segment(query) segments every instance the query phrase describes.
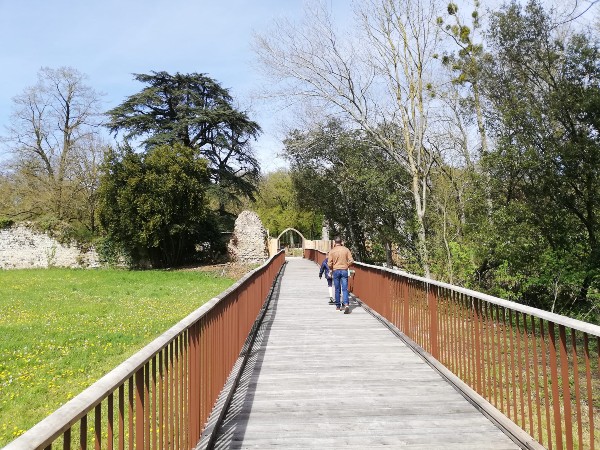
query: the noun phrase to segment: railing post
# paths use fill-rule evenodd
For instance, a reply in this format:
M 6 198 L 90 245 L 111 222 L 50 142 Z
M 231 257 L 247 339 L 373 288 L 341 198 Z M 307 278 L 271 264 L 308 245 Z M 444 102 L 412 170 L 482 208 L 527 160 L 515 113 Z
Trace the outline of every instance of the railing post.
M 476 299 L 471 298 L 471 303 L 474 314 L 474 334 L 475 356 L 475 372 L 474 383 L 476 387 L 476 392 L 483 394 L 482 381 L 482 366 L 481 362 L 482 358 L 482 350 L 480 341 L 482 330 L 480 302 Z
M 557 450 L 563 450 L 563 441 L 561 418 L 561 413 L 559 391 L 558 380 L 557 353 L 555 329 L 555 325 L 552 321 L 548 321 L 548 329 L 550 348 L 550 360 L 551 372 L 552 392 L 554 415 L 554 435 L 556 439 L 556 446 Z
M 438 342 L 438 325 L 437 302 L 437 293 L 438 287 L 428 284 L 427 295 L 428 293 L 428 307 L 430 318 L 430 331 L 429 335 L 431 348 L 431 354 L 435 359 L 439 359 Z
M 408 336 L 411 337 L 410 330 L 410 300 L 409 296 L 410 292 L 410 283 L 409 278 L 403 277 L 402 282 L 402 294 L 403 314 L 403 318 L 404 328 L 403 332 Z
M 572 408 L 570 390 L 570 379 L 569 366 L 567 351 L 567 342 L 565 326 L 563 325 L 559 325 L 559 338 L 560 344 L 559 351 L 560 355 L 561 373 L 563 391 L 562 396 L 564 413 L 566 446 L 567 450 L 573 450 Z M 579 370 L 576 366 L 574 370 Z
M 197 323 L 190 327 L 188 334 L 188 388 L 189 422 L 188 426 L 189 442 L 197 442 L 199 438 L 199 427 L 198 423 L 199 413 L 198 403 L 199 395 L 197 388 L 197 381 L 200 377 L 197 365 L 198 351 L 198 334 L 199 326 Z M 160 422 L 158 426 L 163 426 Z
M 144 373 L 143 368 L 139 368 L 135 375 L 136 396 L 135 417 L 136 422 L 135 425 L 135 440 L 137 449 L 144 449 L 144 429 L 145 425 L 144 420 L 144 407 L 145 403 L 144 390 Z

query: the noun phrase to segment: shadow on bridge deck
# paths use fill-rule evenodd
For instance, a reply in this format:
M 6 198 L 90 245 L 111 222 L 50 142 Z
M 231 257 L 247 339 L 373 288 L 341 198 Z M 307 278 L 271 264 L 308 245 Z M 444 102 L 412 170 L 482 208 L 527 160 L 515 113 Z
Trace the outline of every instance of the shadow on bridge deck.
M 345 315 L 329 305 L 326 282 L 318 279 L 318 267 L 308 260 L 289 258 L 281 280 L 278 294 L 270 304 L 238 386 L 217 436 L 214 448 L 351 448 L 370 449 L 379 447 L 421 449 L 513 449 L 519 447 L 479 412 L 458 392 L 386 327 L 355 303 L 350 314 Z

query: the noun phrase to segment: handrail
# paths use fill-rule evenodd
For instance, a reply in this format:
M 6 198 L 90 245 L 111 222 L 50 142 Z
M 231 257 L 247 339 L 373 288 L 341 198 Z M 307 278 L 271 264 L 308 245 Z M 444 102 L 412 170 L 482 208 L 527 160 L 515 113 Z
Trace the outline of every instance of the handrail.
M 591 324 L 474 291 L 391 269 L 356 262 L 354 276 L 349 284 L 357 297 L 451 372 L 540 443 L 552 449 L 598 448 L 600 439 L 600 327 Z M 322 252 L 306 248 L 304 256 L 320 265 L 327 255 Z
M 94 440 L 98 449 L 103 441 L 110 450 L 117 440 L 119 448 L 125 448 L 127 439 L 130 448 L 161 448 L 193 448 L 197 442 L 215 401 L 272 286 L 275 279 L 285 260 L 284 252 L 279 252 L 263 265 L 251 271 L 229 288 L 203 305 L 15 440 L 7 445 L 4 450 L 49 448 L 62 435 L 65 448 L 70 448 L 73 426 L 79 423 L 79 444 L 84 449 L 88 440 Z M 87 415 L 94 411 L 94 431 L 88 429 Z M 113 418 L 118 415 L 118 424 Z
M 401 270 L 361 263 L 356 263 L 357 266 L 379 270 L 394 274 L 398 274 L 413 280 L 446 289 L 451 289 L 456 292 L 464 294 L 474 298 L 479 299 L 498 306 L 507 307 L 519 312 L 530 315 L 583 332 L 600 337 L 600 326 L 596 325 L 543 310 L 500 298 L 476 291 L 442 282 L 432 279 L 421 277 Z

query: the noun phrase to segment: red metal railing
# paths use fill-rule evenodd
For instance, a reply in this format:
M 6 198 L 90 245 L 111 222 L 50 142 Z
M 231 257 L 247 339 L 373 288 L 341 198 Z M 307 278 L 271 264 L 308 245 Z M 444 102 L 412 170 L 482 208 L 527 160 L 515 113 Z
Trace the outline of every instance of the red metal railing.
M 599 369 L 600 327 L 469 290 L 402 272 L 364 264 L 356 264 L 353 285 L 354 294 L 441 363 L 454 374 L 540 443 L 550 449 L 598 448 L 600 437 L 600 374 Z M 305 257 L 320 264 L 326 255 L 315 250 L 305 250 Z
M 76 448 L 137 449 L 174 449 L 195 448 L 205 424 L 235 362 L 285 260 L 284 252 L 280 252 L 266 263 L 248 274 L 233 286 L 198 309 L 90 387 L 7 446 L 5 450 L 27 449 Z

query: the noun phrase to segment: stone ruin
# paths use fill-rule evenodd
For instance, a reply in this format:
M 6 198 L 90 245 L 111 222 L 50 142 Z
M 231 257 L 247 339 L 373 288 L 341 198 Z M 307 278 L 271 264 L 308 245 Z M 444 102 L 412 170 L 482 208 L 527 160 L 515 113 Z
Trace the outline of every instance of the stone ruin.
M 235 222 L 233 233 L 228 245 L 228 252 L 232 261 L 244 263 L 262 263 L 268 258 L 267 239 L 267 233 L 260 219 L 256 213 L 251 211 L 244 211 L 240 213 Z
M 100 267 L 99 257 L 93 249 L 83 252 L 76 245 L 63 244 L 44 233 L 37 232 L 23 224 L 0 230 L 0 269 L 46 268 L 51 267 L 86 268 Z

